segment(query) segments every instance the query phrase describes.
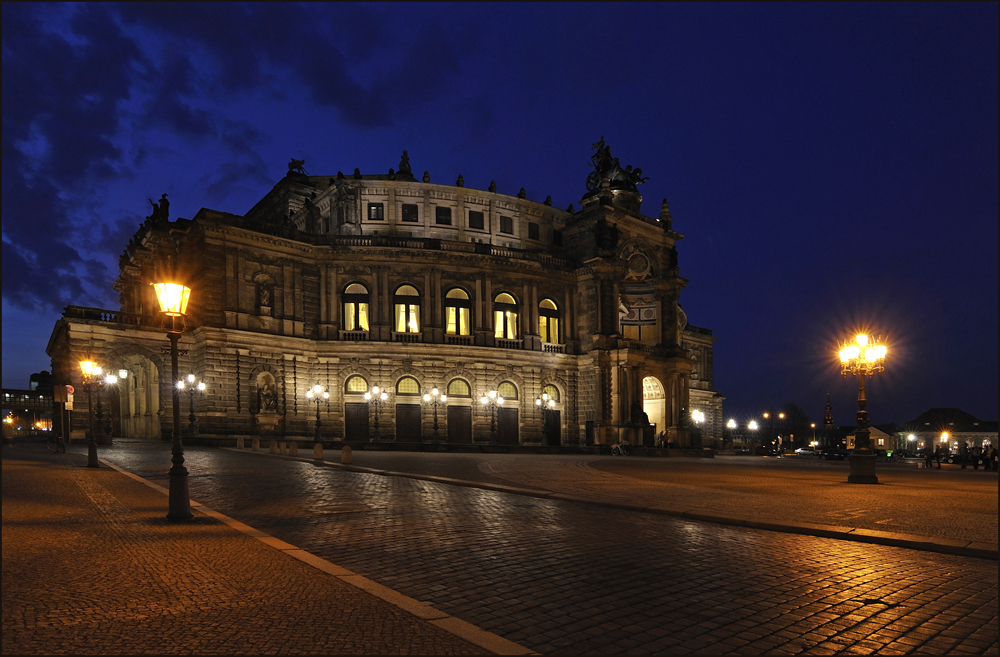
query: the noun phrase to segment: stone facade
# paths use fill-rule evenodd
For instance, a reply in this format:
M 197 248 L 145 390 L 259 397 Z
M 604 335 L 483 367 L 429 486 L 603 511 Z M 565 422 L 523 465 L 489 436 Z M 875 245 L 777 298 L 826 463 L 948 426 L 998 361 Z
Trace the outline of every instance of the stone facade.
M 471 188 L 418 181 L 411 174 L 365 175 L 312 176 L 291 172 L 244 216 L 203 209 L 190 219 L 149 218 L 134 236 L 120 261 L 120 311 L 69 306 L 55 326 L 48 348 L 56 382 L 80 385 L 77 362 L 87 356 L 111 369 L 127 368 L 132 374 L 114 390 L 122 435 L 152 438 L 172 431 L 170 361 L 151 283 L 173 278 L 192 289 L 181 346 L 180 374 L 194 373 L 208 385 L 206 394 L 195 399 L 199 436 L 230 440 L 257 435 L 312 439 L 318 407 L 305 393 L 316 384 L 330 392 L 318 405 L 323 439 L 482 444 L 579 445 L 650 441 L 657 432 L 678 446 L 691 447 L 694 435 L 707 447 L 722 435 L 722 397 L 712 389 L 712 331 L 689 325 L 677 301 L 686 281 L 678 273 L 676 244 L 680 239 L 664 200 L 658 219 L 640 214 L 639 192 L 604 183 L 586 194 L 578 211 Z M 694 433 L 688 418 L 695 407 L 704 413 L 707 421 Z M 436 407 L 422 399 L 433 387 L 449 397 Z M 480 399 L 493 389 L 506 399 L 494 409 Z M 376 385 L 389 394 L 382 404 L 364 398 Z M 73 413 L 73 431 L 82 436 L 86 413 Z M 544 413 L 535 402 L 545 392 L 555 403 Z M 183 396 L 186 432 L 189 399 Z

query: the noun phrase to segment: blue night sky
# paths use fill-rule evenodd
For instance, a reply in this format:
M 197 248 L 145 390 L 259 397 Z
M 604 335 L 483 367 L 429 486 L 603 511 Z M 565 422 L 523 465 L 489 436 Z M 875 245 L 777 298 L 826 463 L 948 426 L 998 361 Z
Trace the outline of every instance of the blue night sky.
M 3 387 L 27 388 L 29 374 L 51 367 L 43 349 L 65 304 L 119 308 L 113 288 L 119 254 L 150 209 L 147 199 L 169 194 L 172 217 L 190 217 L 203 207 L 243 214 L 286 173 L 289 157 L 304 158 L 310 174 L 385 173 L 407 148 L 414 172 L 451 185 L 461 173 L 468 187 L 484 189 L 494 179 L 500 192 L 579 206 L 593 143 L 603 135 L 620 161 L 644 169 L 644 214 L 656 216 L 666 196 L 678 230 L 681 274 L 690 281 L 680 300 L 691 322 L 715 333 L 715 386 L 725 397 L 726 416 L 743 421 L 767 407 L 793 401 L 819 422 L 830 391 L 837 424 L 853 423 L 858 381 L 843 379 L 834 361 L 838 342 L 861 326 L 888 339 L 887 371 L 868 389 L 873 423 L 904 422 L 933 406 L 957 406 L 986 421 L 998 415 L 998 4 L 404 4 L 2 4 L 3 22 Z

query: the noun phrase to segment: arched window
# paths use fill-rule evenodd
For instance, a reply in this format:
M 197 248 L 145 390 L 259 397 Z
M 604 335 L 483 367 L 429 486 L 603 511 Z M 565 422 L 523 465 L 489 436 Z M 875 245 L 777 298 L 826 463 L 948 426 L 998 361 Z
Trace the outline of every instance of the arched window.
M 518 308 L 515 299 L 509 293 L 499 293 L 494 300 L 494 315 L 495 337 L 503 339 L 516 339 L 518 335 Z
M 352 394 L 362 394 L 368 391 L 368 383 L 361 375 L 355 375 L 348 378 L 345 384 L 345 393 Z
M 469 384 L 465 381 L 461 379 L 454 379 L 448 384 L 447 393 L 449 397 L 471 397 L 471 390 Z
M 459 288 L 453 288 L 447 292 L 445 300 L 446 322 L 446 333 L 452 335 L 460 335 L 465 336 L 470 335 L 471 304 L 468 293 Z
M 401 285 L 396 291 L 394 296 L 395 312 L 394 330 L 398 333 L 418 333 L 420 329 L 420 297 L 418 291 L 411 285 Z
M 553 343 L 559 343 L 559 317 L 558 308 L 554 301 L 550 299 L 543 299 L 539 305 L 539 332 L 542 342 Z
M 365 286 L 357 283 L 351 283 L 345 290 L 343 297 L 343 308 L 344 330 L 369 330 L 369 292 Z
M 512 382 L 505 381 L 500 384 L 497 389 L 498 394 L 505 399 L 518 399 L 518 394 L 516 386 Z
M 549 395 L 548 398 L 554 401 L 559 402 L 559 390 L 553 385 L 549 384 L 544 386 L 543 390 L 543 394 Z
M 420 391 L 419 384 L 416 379 L 410 376 L 404 376 L 398 380 L 396 387 L 396 392 L 397 396 L 414 396 L 419 395 Z

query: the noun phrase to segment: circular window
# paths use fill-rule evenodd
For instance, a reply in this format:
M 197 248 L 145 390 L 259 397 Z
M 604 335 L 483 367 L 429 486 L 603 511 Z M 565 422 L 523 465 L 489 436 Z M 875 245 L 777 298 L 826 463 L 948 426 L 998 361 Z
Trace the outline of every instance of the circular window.
M 633 275 L 640 276 L 647 273 L 649 269 L 649 261 L 647 257 L 640 253 L 635 253 L 629 258 L 628 263 L 629 270 Z

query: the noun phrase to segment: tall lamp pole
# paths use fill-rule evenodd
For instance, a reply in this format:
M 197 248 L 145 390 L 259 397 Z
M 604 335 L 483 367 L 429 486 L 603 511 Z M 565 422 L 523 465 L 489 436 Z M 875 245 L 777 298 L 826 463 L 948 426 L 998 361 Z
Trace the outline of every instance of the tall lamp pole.
M 496 414 L 498 408 L 502 407 L 504 400 L 502 396 L 500 396 L 496 390 L 491 390 L 482 396 L 480 400 L 484 410 L 489 410 L 491 415 L 491 433 L 490 444 L 496 444 L 497 421 Z
M 865 334 L 858 334 L 853 344 L 845 343 L 839 353 L 843 376 L 858 374 L 860 382 L 858 402 L 859 408 L 857 415 L 858 429 L 856 433 L 855 446 L 850 458 L 851 472 L 848 478 L 848 483 L 877 484 L 878 480 L 875 471 L 876 457 L 870 443 L 869 415 L 866 409 L 867 401 L 865 394 L 865 376 L 871 377 L 884 370 L 884 362 L 887 348 Z
M 179 390 L 186 390 L 189 395 L 189 424 L 191 437 L 198 437 L 197 419 L 194 410 L 193 401 L 196 393 L 204 393 L 206 387 L 205 383 L 197 380 L 194 374 L 188 374 L 186 380 L 178 380 L 176 385 Z
M 178 341 L 185 328 L 185 315 L 191 289 L 186 286 L 174 283 L 155 283 L 154 287 L 163 317 L 162 325 L 170 341 L 173 403 L 173 428 L 172 465 L 169 471 L 169 497 L 168 520 L 188 520 L 193 518 L 190 506 L 188 487 L 188 472 L 184 464 L 183 449 L 181 438 L 180 388 L 176 383 L 182 383 L 179 378 L 178 357 L 179 353 Z
M 365 393 L 364 397 L 366 401 L 370 401 L 374 404 L 375 412 L 375 440 L 379 440 L 380 436 L 379 425 L 379 417 L 382 405 L 387 401 L 388 395 L 386 391 L 378 386 L 373 386 L 372 390 Z
M 316 421 L 314 442 L 317 444 L 321 443 L 321 429 L 320 402 L 329 399 L 329 394 L 321 385 L 317 384 L 311 389 L 306 392 L 306 397 L 316 403 Z
M 439 428 L 438 415 L 438 403 L 447 403 L 447 396 L 443 394 L 439 394 L 439 391 L 437 387 L 431 389 L 431 393 L 423 395 L 423 401 L 433 405 L 433 437 L 436 442 L 438 439 L 438 432 Z
M 755 420 L 751 420 L 747 426 L 748 431 L 753 432 L 752 436 L 752 442 L 755 446 L 758 435 L 757 432 L 759 427 L 757 422 Z
M 734 447 L 735 437 L 735 433 L 738 427 L 735 419 L 731 418 L 727 422 L 726 426 L 729 431 L 730 443 L 730 447 Z
M 535 402 L 536 408 L 541 411 L 542 421 L 543 435 L 546 440 L 547 445 L 549 436 L 545 435 L 546 429 L 546 425 L 548 418 L 548 413 L 555 409 L 555 400 L 550 397 L 547 393 L 543 392 L 540 397 L 536 398 Z
M 79 362 L 83 376 L 83 386 L 87 393 L 88 399 L 88 418 L 89 422 L 88 443 L 88 460 L 87 467 L 98 468 L 99 464 L 97 453 L 97 445 L 94 424 L 92 397 L 92 389 L 102 373 L 102 368 L 92 361 L 88 360 L 84 360 Z

